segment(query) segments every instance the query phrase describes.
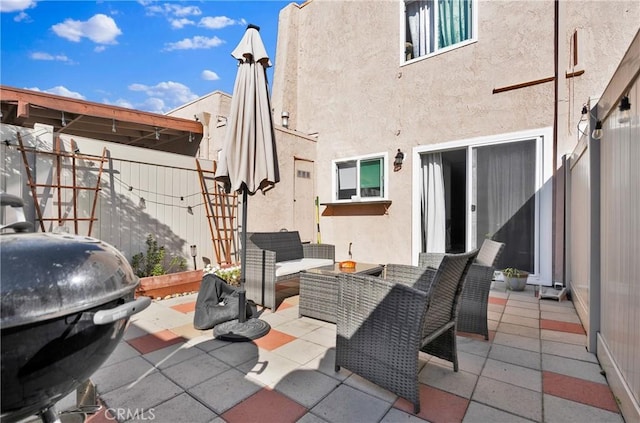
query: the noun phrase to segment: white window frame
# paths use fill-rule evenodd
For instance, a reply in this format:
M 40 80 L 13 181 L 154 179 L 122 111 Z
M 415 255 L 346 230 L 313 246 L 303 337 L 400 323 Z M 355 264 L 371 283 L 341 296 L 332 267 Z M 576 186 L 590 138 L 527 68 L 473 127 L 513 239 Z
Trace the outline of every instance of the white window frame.
M 347 203 L 365 201 L 382 201 L 387 200 L 388 196 L 389 177 L 388 152 L 380 152 L 371 154 L 351 157 L 332 160 L 331 167 L 332 165 L 332 202 L 337 203 Z M 373 197 L 362 197 L 360 194 L 360 165 L 361 161 L 370 160 L 373 159 L 382 159 L 381 169 L 383 173 L 382 178 L 382 195 Z M 349 199 L 338 199 L 338 165 L 342 163 L 350 161 L 356 161 L 356 194 Z
M 439 49 L 436 47 L 433 52 L 407 60 L 405 55 L 406 31 L 406 3 L 412 0 L 404 0 L 399 2 L 400 8 L 400 27 L 401 31 L 400 36 L 400 66 L 413 63 L 466 46 L 473 43 L 477 42 L 478 32 L 478 14 L 479 0 L 472 0 L 471 38 L 452 45 Z M 437 0 L 433 0 L 436 10 L 433 12 L 437 15 Z M 437 18 L 436 20 L 436 24 L 433 30 L 434 33 L 437 33 Z

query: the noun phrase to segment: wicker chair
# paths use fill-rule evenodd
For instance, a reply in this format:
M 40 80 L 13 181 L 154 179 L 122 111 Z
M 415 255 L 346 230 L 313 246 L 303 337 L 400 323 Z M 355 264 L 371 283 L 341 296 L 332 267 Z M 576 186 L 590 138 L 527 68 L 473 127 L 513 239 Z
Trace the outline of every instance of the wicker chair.
M 457 331 L 480 334 L 488 341 L 489 337 L 487 320 L 488 302 L 489 292 L 497 260 L 504 249 L 505 244 L 487 239 L 485 239 L 474 262 L 468 272 L 460 302 L 457 325 Z M 419 266 L 437 268 L 445 254 L 433 253 L 419 253 Z
M 388 265 L 383 278 L 365 275 L 341 274 L 338 295 L 336 353 L 335 367 L 337 372 L 344 367 L 413 403 L 415 412 L 420 410 L 418 381 L 419 361 L 419 350 L 453 363 L 453 371 L 458 371 L 457 349 L 455 328 L 457 303 L 469 266 L 477 254 L 476 250 L 468 253 L 446 256 L 437 270 L 403 265 Z

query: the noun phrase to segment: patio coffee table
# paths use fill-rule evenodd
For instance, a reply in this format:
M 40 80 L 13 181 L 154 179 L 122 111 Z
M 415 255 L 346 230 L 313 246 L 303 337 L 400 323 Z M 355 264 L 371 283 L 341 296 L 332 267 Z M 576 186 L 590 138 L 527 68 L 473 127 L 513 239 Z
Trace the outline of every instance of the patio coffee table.
M 383 265 L 364 263 L 356 263 L 355 269 L 350 269 L 346 272 L 340 269 L 338 262 L 332 266 L 328 266 L 311 269 L 301 272 L 300 277 L 299 302 L 299 316 L 305 316 L 330 322 L 336 324 L 336 312 L 338 297 L 338 276 L 342 273 L 365 274 L 379 276 L 383 270 Z

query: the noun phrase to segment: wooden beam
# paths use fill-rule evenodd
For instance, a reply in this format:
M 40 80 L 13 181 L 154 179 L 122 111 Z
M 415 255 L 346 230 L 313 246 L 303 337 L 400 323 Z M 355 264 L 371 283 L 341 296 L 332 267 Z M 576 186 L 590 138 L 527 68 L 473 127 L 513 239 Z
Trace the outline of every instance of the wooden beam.
M 113 119 L 123 122 L 130 122 L 191 132 L 195 134 L 203 134 L 203 125 L 197 121 L 124 108 L 96 103 L 45 93 L 19 89 L 0 85 L 0 97 L 4 101 L 11 101 L 20 103 L 28 103 L 42 107 L 78 114 Z
M 521 83 L 503 87 L 493 89 L 493 94 L 495 94 L 507 91 L 523 88 L 554 81 L 555 77 L 549 77 L 540 79 Z M 578 71 L 569 73 L 568 71 L 566 74 L 566 79 L 571 78 L 579 76 L 585 73 L 584 69 Z
M 17 113 L 17 118 L 28 118 L 29 116 L 29 103 L 22 101 L 18 101 L 16 114 Z
M 536 85 L 550 82 L 554 81 L 555 77 L 549 77 L 545 78 L 512 85 L 504 87 L 496 88 L 493 89 L 493 94 L 495 94 L 507 91 L 528 87 Z

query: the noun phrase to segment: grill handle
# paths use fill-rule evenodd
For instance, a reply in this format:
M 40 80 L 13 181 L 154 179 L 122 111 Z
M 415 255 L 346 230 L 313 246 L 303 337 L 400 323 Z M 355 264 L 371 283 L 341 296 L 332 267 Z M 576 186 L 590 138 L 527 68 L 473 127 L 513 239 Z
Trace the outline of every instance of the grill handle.
M 143 296 L 138 298 L 135 300 L 121 305 L 115 308 L 107 310 L 101 310 L 95 313 L 93 317 L 93 323 L 96 325 L 102 325 L 111 323 L 121 319 L 128 318 L 137 313 L 142 311 L 150 305 L 152 299 Z

